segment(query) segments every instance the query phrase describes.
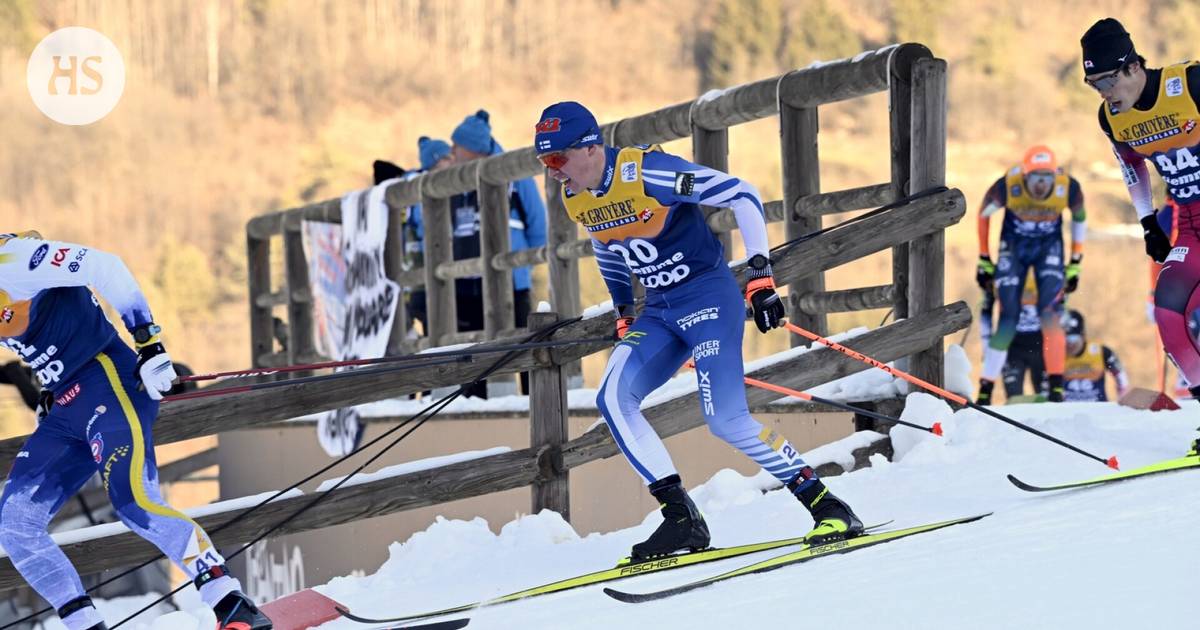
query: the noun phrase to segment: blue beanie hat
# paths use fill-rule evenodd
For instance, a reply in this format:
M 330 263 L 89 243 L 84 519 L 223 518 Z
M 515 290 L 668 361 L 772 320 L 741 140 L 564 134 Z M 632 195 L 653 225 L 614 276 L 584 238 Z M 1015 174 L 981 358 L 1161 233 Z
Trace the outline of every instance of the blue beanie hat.
M 451 150 L 450 146 L 444 141 L 436 139 L 432 139 L 427 136 L 421 136 L 418 141 L 419 154 L 421 167 L 424 170 L 428 170 L 450 154 Z
M 603 143 L 599 126 L 591 112 L 578 102 L 567 101 L 553 104 L 544 110 L 536 126 L 534 148 L 538 154 L 564 150 L 565 149 Z
M 452 141 L 457 145 L 476 153 L 487 155 L 492 153 L 492 132 L 489 122 L 490 117 L 487 111 L 481 109 L 473 115 L 466 117 L 452 133 Z

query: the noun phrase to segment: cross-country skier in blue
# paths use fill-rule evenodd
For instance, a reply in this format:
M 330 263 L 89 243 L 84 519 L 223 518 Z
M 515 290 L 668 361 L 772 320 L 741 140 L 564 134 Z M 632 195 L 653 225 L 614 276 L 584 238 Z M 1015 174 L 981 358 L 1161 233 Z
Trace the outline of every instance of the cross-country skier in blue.
M 161 395 L 171 389 L 175 371 L 139 286 L 123 262 L 112 254 L 70 243 L 43 240 L 36 232 L 0 235 L 0 344 L 16 352 L 33 368 L 48 395 L 38 413 L 39 424 L 17 455 L 0 497 L 0 543 L 24 579 L 55 608 L 68 630 L 103 630 L 106 624 L 85 592 L 76 570 L 46 532 L 52 516 L 98 471 L 121 522 L 154 544 L 194 581 L 204 602 L 215 609 L 219 630 L 269 630 L 273 625 L 241 591 L 240 583 L 225 570 L 224 561 L 201 526 L 166 504 L 159 489 L 152 434 Z M 89 286 L 118 311 L 136 343 L 136 353 L 120 340 Z
M 756 324 L 763 333 L 781 325 L 785 312 L 773 281 L 763 210 L 757 191 L 748 182 L 649 147 L 605 147 L 595 117 L 578 102 L 559 102 L 545 109 L 536 127 L 535 150 L 551 176 L 564 184 L 563 198 L 568 214 L 588 230 L 600 269 L 616 309 L 618 342 L 606 368 L 597 402 L 618 446 L 661 504 L 664 521 L 647 540 L 634 546 L 630 558 L 638 560 L 709 547 L 710 535 L 702 516 L 690 499 L 663 444 L 640 411 L 641 400 L 671 377 L 690 357 L 695 363 L 703 415 L 711 431 L 758 463 L 788 487 L 810 512 L 815 524 L 807 538 L 816 543 L 860 535 L 864 526 L 844 502 L 833 496 L 785 438 L 759 423 L 748 412 L 743 381 L 742 342 L 746 301 L 752 305 Z M 724 259 L 722 246 L 705 221 L 699 205 L 732 208 L 749 256 L 745 299 Z M 645 309 L 635 317 L 631 272 L 646 289 Z

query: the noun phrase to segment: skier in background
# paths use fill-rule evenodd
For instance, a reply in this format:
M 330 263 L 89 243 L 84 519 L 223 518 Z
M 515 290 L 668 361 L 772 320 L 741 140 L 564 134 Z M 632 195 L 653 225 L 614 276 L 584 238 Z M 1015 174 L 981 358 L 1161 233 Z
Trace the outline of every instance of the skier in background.
M 18 453 L 0 496 L 0 543 L 28 584 L 52 605 L 68 630 L 104 630 L 106 625 L 84 590 L 77 572 L 46 531 L 51 518 L 98 471 L 120 519 L 130 529 L 154 544 L 192 579 L 205 603 L 215 609 L 219 630 L 267 630 L 273 625 L 241 591 L 240 582 L 228 573 L 222 557 L 201 526 L 166 504 L 159 489 L 152 430 L 162 395 L 171 390 L 176 373 L 141 290 L 123 262 L 115 255 L 69 243 L 43 240 L 36 232 L 0 235 L 0 344 L 15 352 L 32 367 L 47 395 L 38 409 L 38 425 Z M 117 309 L 136 344 L 136 353 L 120 340 L 89 286 Z
M 1048 147 L 1040 145 L 1028 149 L 1020 164 L 1014 166 L 990 188 L 981 205 L 978 226 L 980 254 L 977 270 L 977 282 L 984 291 L 995 289 L 1000 304 L 998 325 L 985 351 L 978 397 L 978 404 L 991 404 L 994 383 L 1001 374 L 1020 314 L 1023 279 L 1030 268 L 1035 271 L 1038 297 L 1037 308 L 1043 336 L 1043 352 L 1048 386 L 1047 399 L 1052 402 L 1063 401 L 1063 371 L 1065 344 L 1059 320 L 1065 295 L 1077 289 L 1086 230 L 1082 191 L 1078 181 L 1059 168 L 1055 154 Z M 989 251 L 989 217 L 1003 207 L 1005 211 L 1000 238 L 999 260 L 993 264 Z M 1069 208 L 1072 216 L 1072 245 L 1070 263 L 1065 266 L 1062 231 L 1062 211 Z
M 1037 310 L 1037 299 L 1036 280 L 1032 267 L 1024 282 L 1021 297 L 1021 310 L 1014 337 L 1009 347 L 1002 373 L 1007 404 L 1023 398 L 1026 373 L 1028 373 L 1035 399 L 1044 399 L 1047 385 L 1045 375 L 1041 323 Z M 991 337 L 994 315 L 995 296 L 993 292 L 986 292 L 980 316 L 981 342 L 986 350 Z
M 1106 388 L 1106 374 L 1111 374 L 1116 384 L 1119 399 L 1129 388 L 1129 378 L 1116 353 L 1109 347 L 1098 341 L 1088 342 L 1083 315 L 1079 311 L 1071 309 L 1064 316 L 1064 331 L 1066 335 L 1067 353 L 1064 375 L 1066 402 L 1102 402 L 1108 400 Z
M 819 543 L 860 535 L 864 527 L 846 503 L 833 496 L 786 438 L 763 426 L 748 413 L 743 380 L 742 343 L 747 301 L 751 306 L 758 329 L 764 333 L 781 325 L 786 311 L 775 290 L 762 205 L 755 187 L 743 180 L 643 145 L 625 148 L 605 146 L 595 117 L 578 102 L 559 102 L 545 109 L 536 126 L 535 149 L 551 177 L 562 183 L 565 210 L 589 232 L 600 271 L 614 301 L 618 342 L 609 360 L 596 401 L 619 448 L 662 506 L 663 522 L 647 540 L 633 546 L 631 559 L 638 560 L 709 547 L 710 537 L 705 521 L 685 490 L 662 441 L 639 410 L 642 399 L 672 376 L 689 358 L 694 360 L 703 416 L 712 432 L 751 458 L 787 486 L 811 514 L 815 524 L 807 539 Z M 705 222 L 699 205 L 732 208 L 749 256 L 745 297 L 725 260 L 722 246 Z M 631 273 L 647 290 L 642 315 L 635 315 Z

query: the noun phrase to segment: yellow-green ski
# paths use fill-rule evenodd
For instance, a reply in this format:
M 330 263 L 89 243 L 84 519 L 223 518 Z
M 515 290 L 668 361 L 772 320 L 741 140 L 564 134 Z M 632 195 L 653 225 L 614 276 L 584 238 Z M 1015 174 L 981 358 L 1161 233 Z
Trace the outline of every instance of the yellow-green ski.
M 720 574 L 667 589 L 645 593 L 631 593 L 605 588 L 604 593 L 615 599 L 628 603 L 637 603 L 665 598 L 740 576 L 768 571 L 803 562 L 823 556 L 844 553 L 955 525 L 977 521 L 991 514 L 988 513 L 874 534 L 865 534 L 850 539 L 812 546 L 806 545 L 801 549 L 757 562 Z
M 574 577 L 519 591 L 493 599 L 440 610 L 389 618 L 375 618 L 365 617 L 340 607 L 336 610 L 344 617 L 361 623 L 378 624 L 409 621 L 468 611 L 480 607 L 498 604 L 636 576 L 691 566 L 804 543 L 804 536 L 723 548 L 717 548 L 665 557 L 637 563 L 623 562 L 616 567 Z M 868 527 L 866 532 L 888 525 L 890 521 Z
M 1162 461 L 1135 469 L 1116 473 L 1082 481 L 1066 483 L 1048 486 L 1036 486 L 1022 481 L 1011 474 L 1007 475 L 1008 480 L 1022 490 L 1033 492 L 1043 492 L 1092 486 L 1133 479 L 1163 473 L 1192 469 L 1200 469 L 1200 456 L 1187 456 L 1179 458 Z

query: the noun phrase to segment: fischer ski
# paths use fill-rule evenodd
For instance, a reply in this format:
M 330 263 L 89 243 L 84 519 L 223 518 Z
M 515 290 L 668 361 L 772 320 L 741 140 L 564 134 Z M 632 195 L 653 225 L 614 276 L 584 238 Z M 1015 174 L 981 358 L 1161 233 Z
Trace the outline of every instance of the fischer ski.
M 366 624 L 381 624 L 403 622 L 468 611 L 476 608 L 498 604 L 641 575 L 691 566 L 804 543 L 804 536 L 722 548 L 716 548 L 658 558 L 632 564 L 626 559 L 615 567 L 573 577 L 522 590 L 492 599 L 439 610 L 387 618 L 374 618 L 362 616 L 342 607 L 336 607 L 337 612 L 347 619 Z M 886 526 L 893 521 L 888 521 L 868 527 L 863 531 L 870 531 Z
M 1094 486 L 1115 482 L 1125 481 L 1152 475 L 1191 469 L 1200 469 L 1200 457 L 1195 455 L 1166 460 L 1131 470 L 1112 474 L 1087 480 L 1046 486 L 1038 486 L 1027 483 L 1010 474 L 1007 475 L 1008 480 L 1020 489 L 1031 492 L 1042 492 Z
M 373 630 L 457 630 L 465 627 L 469 624 L 470 618 L 462 618 L 464 619 L 449 620 L 445 621 L 414 625 L 390 626 L 383 628 L 378 628 Z
M 620 601 L 628 603 L 637 603 L 661 599 L 693 590 L 736 577 L 756 573 L 760 573 L 803 562 L 827 555 L 845 553 L 922 533 L 979 520 L 991 514 L 987 513 L 972 516 L 874 534 L 866 534 L 845 540 L 831 542 L 814 546 L 806 545 L 801 549 L 744 566 L 730 571 L 666 589 L 644 593 L 629 593 L 604 587 L 605 594 Z

